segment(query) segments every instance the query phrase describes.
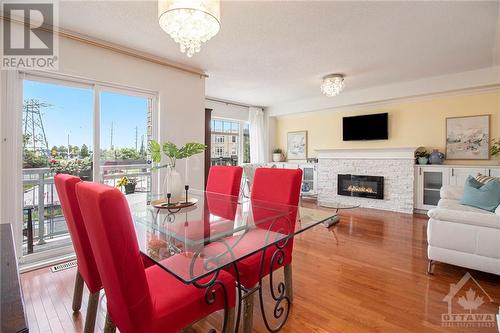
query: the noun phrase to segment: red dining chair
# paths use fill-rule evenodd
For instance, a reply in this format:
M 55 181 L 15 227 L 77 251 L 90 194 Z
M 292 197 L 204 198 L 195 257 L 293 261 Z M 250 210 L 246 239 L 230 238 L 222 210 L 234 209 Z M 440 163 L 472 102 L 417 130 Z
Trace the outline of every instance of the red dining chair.
M 118 189 L 95 183 L 81 182 L 76 185 L 76 192 L 85 225 L 91 235 L 90 242 L 96 261 L 106 294 L 108 315 L 106 319 L 105 332 L 113 332 L 117 328 L 123 333 L 162 332 L 177 332 L 196 321 L 214 312 L 224 308 L 223 288 L 216 284 L 211 291 L 215 293 L 215 301 L 211 304 L 207 304 L 205 298 L 205 290 L 183 283 L 156 265 L 144 269 L 135 232 L 127 202 L 124 196 Z M 234 326 L 235 282 L 232 276 L 223 271 L 217 276 L 226 288 L 229 311 L 227 331 L 232 331 Z M 199 283 L 207 282 L 211 277 L 207 277 Z M 177 255 L 166 260 L 176 260 Z
M 255 244 L 265 242 L 266 236 L 275 232 L 292 233 L 295 224 L 302 180 L 302 169 L 297 169 L 256 168 L 251 194 L 253 219 L 258 222 L 257 228 L 248 232 L 246 238 L 242 238 L 237 247 L 244 249 L 246 245 L 255 247 Z M 264 262 L 262 276 L 268 275 L 271 271 L 284 267 L 285 282 L 287 295 L 292 303 L 293 301 L 292 272 L 292 260 L 293 238 L 289 238 L 283 250 L 285 254 L 284 260 L 279 266 L 276 262 L 271 268 L 272 257 L 275 251 L 275 247 L 270 247 L 264 254 Z M 262 253 L 257 253 L 237 263 L 239 273 L 240 283 L 247 289 L 253 289 L 260 280 Z M 254 293 L 244 299 L 244 316 L 243 323 L 244 333 L 252 332 Z M 288 213 L 288 219 L 280 219 L 274 222 L 270 220 L 266 221 L 266 215 L 272 216 L 271 209 L 284 210 Z M 235 274 L 233 269 L 227 269 L 230 273 Z
M 83 289 L 84 282 L 90 292 L 89 296 L 84 331 L 86 333 L 94 332 L 95 323 L 100 291 L 102 287 L 101 281 L 95 261 L 94 256 L 91 250 L 89 239 L 83 220 L 78 203 L 75 191 L 75 187 L 81 180 L 77 177 L 65 174 L 59 174 L 55 176 L 54 181 L 64 216 L 66 221 L 77 259 L 77 269 L 73 297 L 72 309 L 76 312 L 81 308 Z
M 206 192 L 211 192 L 235 196 L 239 196 L 240 188 L 241 184 L 241 180 L 243 169 L 238 166 L 211 166 L 209 172 L 206 188 Z
M 208 207 L 205 210 L 204 223 L 205 221 L 205 237 L 207 238 L 211 235 L 208 233 L 219 234 L 225 230 L 229 230 L 233 228 L 234 223 L 233 219 L 236 212 L 237 203 L 233 200 L 237 198 L 224 197 L 215 195 L 213 193 L 236 197 L 239 197 L 243 168 L 238 166 L 211 166 L 208 177 L 206 188 L 206 192 L 211 192 L 205 194 L 205 203 Z M 223 209 L 227 209 L 230 211 L 224 213 L 230 217 L 232 213 L 232 218 L 224 221 L 210 223 L 210 214 L 217 216 L 220 216 Z

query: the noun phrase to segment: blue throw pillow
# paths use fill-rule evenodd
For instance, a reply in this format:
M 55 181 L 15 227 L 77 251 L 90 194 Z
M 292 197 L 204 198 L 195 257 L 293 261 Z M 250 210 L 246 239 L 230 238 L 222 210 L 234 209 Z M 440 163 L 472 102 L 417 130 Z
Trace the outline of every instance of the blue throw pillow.
M 485 184 L 479 183 L 473 176 L 469 176 L 465 183 L 464 192 L 461 200 L 461 204 L 474 207 L 493 212 L 497 207 L 500 203 L 500 180 L 496 179 Z

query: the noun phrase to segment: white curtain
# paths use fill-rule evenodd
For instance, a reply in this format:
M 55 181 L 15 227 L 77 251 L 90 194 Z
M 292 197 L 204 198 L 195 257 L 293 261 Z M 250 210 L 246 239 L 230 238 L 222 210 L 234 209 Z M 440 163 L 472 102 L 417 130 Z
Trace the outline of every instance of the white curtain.
M 21 183 L 22 153 L 22 138 L 21 134 L 22 112 L 22 101 L 23 97 L 22 84 L 22 80 L 17 70 L 2 70 L 1 76 L 0 105 L 0 165 L 0 190 L 2 193 L 0 203 L 0 223 L 12 223 L 18 254 L 22 252 L 21 244 L 22 232 L 22 188 L 18 185 Z
M 249 107 L 249 124 L 250 146 L 250 163 L 262 163 L 266 162 L 265 133 L 265 129 L 264 112 L 261 108 L 253 107 Z

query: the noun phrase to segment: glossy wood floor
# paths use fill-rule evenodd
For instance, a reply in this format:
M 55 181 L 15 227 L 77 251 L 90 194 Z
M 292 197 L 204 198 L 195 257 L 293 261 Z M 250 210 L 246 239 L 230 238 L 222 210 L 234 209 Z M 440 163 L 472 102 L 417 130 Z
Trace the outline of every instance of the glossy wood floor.
M 500 276 L 492 275 L 443 264 L 436 264 L 433 277 L 426 275 L 426 216 L 410 215 L 363 209 L 343 212 L 341 221 L 336 227 L 329 229 L 319 226 L 297 237 L 294 244 L 294 259 L 293 264 L 295 300 L 283 332 L 498 332 L 496 327 L 442 327 L 441 315 L 448 312 L 448 304 L 442 300 L 448 294 L 451 283 L 457 283 L 467 271 L 473 276 L 492 300 L 469 281 L 465 289 L 471 288 L 478 291 L 477 296 L 481 296 L 484 303 L 472 313 L 497 313 L 500 302 Z M 85 294 L 81 313 L 72 314 L 71 306 L 75 269 L 53 273 L 47 268 L 22 274 L 21 278 L 31 332 L 82 332 L 88 294 Z M 209 324 L 221 318 L 217 314 L 195 326 L 192 331 L 206 332 Z M 103 329 L 106 302 L 102 298 L 95 331 Z M 255 307 L 255 332 L 265 332 L 258 307 Z M 459 294 L 453 302 L 453 312 L 466 313 L 457 302 Z

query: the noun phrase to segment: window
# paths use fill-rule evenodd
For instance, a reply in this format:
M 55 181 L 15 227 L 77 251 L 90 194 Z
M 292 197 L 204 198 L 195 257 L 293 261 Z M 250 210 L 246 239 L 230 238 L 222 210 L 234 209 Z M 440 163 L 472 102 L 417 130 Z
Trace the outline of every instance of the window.
M 152 137 L 152 114 L 154 95 L 116 87 L 72 80 L 41 77 L 27 74 L 23 80 L 22 141 L 23 166 L 22 170 L 23 230 L 22 242 L 19 246 L 26 257 L 26 262 L 49 259 L 71 251 L 71 242 L 53 179 L 54 172 L 72 173 L 79 176 L 83 179 L 99 181 L 115 187 L 118 180 L 125 175 L 137 181 L 135 192 L 148 192 L 151 187 L 151 179 L 146 162 L 147 146 Z
M 223 152 L 224 152 L 222 147 L 216 147 L 215 150 L 215 156 L 217 157 L 221 157 L 223 156 Z
M 248 130 L 248 123 L 239 121 L 220 119 L 212 119 L 212 143 L 214 143 L 214 147 L 212 149 L 212 165 L 237 165 L 249 162 L 249 149 Z

